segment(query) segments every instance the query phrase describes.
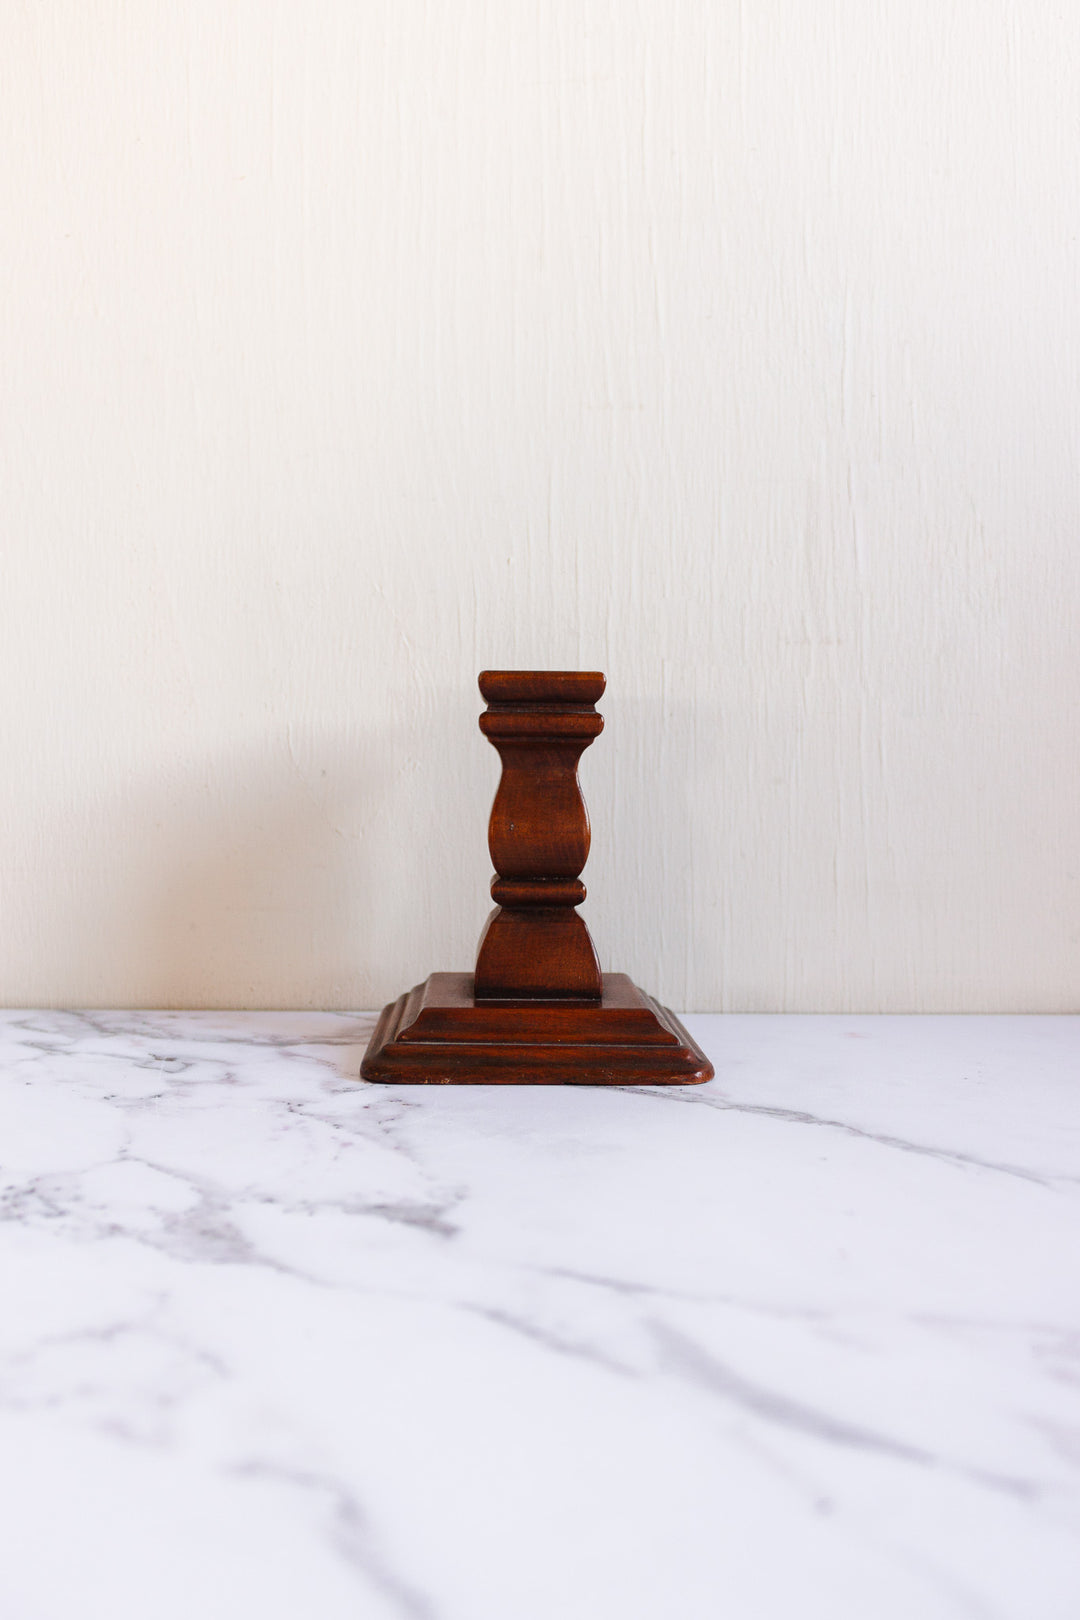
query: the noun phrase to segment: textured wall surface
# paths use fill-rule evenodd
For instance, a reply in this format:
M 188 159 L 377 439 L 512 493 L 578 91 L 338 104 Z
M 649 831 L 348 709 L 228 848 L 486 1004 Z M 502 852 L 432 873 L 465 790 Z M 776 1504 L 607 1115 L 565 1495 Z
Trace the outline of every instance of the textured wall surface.
M 603 958 L 682 1008 L 1070 1010 L 1080 982 L 1080 9 L 1039 0 L 759 0 L 502 0 L 185 0 L 181 3 L 7 5 L 0 20 L 0 702 L 0 1002 L 372 1006 L 437 967 L 468 967 L 486 906 L 486 821 L 498 762 L 475 728 L 482 666 L 603 668 L 607 730 L 582 763 L 595 836 L 586 913 Z

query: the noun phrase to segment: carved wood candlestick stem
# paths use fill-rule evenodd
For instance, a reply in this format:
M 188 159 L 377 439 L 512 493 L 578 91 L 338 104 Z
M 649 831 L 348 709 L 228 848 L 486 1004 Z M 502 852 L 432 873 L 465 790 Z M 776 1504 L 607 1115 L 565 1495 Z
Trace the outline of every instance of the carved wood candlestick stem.
M 489 847 L 496 874 L 490 889 L 497 906 L 483 932 L 476 965 L 474 991 L 477 999 L 514 997 L 601 999 L 603 986 L 600 966 L 588 930 L 576 910 L 587 892 L 579 877 L 588 856 L 591 830 L 577 775 L 579 757 L 604 727 L 594 707 L 606 686 L 603 675 L 485 672 L 478 683 L 489 708 L 480 718 L 480 729 L 501 755 L 502 775 L 489 822 Z
M 480 676 L 480 689 L 488 705 L 479 726 L 501 755 L 502 773 L 489 824 L 489 846 L 496 873 L 490 889 L 496 905 L 483 931 L 474 975 L 438 972 L 384 1008 L 362 1063 L 361 1077 L 384 1082 L 447 1083 L 650 1085 L 694 1083 L 712 1078 L 713 1067 L 676 1018 L 621 974 L 602 974 L 588 930 L 576 909 L 587 893 L 579 877 L 589 853 L 590 827 L 577 776 L 579 757 L 604 727 L 595 707 L 606 683 L 599 673 L 490 671 Z

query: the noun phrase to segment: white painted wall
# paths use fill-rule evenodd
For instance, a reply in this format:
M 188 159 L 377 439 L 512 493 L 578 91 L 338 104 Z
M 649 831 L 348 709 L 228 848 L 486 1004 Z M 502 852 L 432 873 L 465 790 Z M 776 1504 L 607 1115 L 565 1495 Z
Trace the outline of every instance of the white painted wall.
M 1080 8 L 1041 0 L 529 0 L 49 0 L 0 12 L 0 695 L 0 1000 L 12 1003 L 373 1006 L 437 967 L 468 967 L 487 903 L 485 825 L 498 762 L 476 729 L 480 667 L 601 667 L 609 673 L 608 729 L 582 765 L 595 830 L 586 913 L 604 960 L 684 1008 L 1067 1010 L 1080 983 Z

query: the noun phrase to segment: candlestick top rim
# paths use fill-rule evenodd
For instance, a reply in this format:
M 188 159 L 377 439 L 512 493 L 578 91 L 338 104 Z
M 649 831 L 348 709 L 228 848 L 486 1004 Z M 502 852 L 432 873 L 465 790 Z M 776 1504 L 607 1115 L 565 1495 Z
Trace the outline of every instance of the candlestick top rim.
M 482 697 L 490 704 L 593 704 L 604 694 L 606 677 L 600 672 L 565 671 L 486 670 L 479 675 L 479 686 Z

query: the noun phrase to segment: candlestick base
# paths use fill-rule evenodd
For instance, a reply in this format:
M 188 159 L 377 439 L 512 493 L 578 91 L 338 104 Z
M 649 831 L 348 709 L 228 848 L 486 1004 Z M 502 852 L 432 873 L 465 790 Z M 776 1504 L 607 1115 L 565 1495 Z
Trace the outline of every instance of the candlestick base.
M 713 1078 L 712 1065 L 675 1016 L 634 985 L 626 974 L 604 974 L 601 1000 L 475 1000 L 472 974 L 437 972 L 383 1009 L 361 1066 L 361 1077 L 368 1081 L 420 1084 L 570 1084 L 606 1086 L 695 1084 Z

